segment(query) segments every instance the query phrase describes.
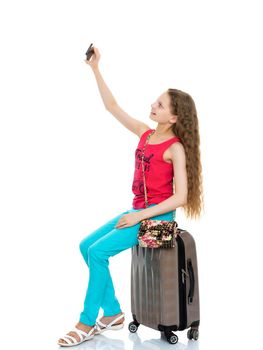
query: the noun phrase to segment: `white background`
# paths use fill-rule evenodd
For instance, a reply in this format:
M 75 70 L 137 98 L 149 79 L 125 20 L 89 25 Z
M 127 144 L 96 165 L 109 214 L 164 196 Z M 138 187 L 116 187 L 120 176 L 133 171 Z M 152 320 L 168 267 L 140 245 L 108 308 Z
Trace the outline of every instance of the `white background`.
M 102 75 L 121 107 L 132 116 L 155 128 L 156 124 L 149 117 L 151 103 L 169 87 L 188 91 L 195 101 L 199 117 L 205 200 L 205 211 L 199 221 L 187 219 L 181 209 L 177 209 L 178 225 L 192 233 L 196 241 L 199 264 L 200 301 L 201 315 L 199 342 L 187 342 L 186 331 L 178 332 L 179 343 L 173 346 L 159 339 L 160 333 L 142 326 L 135 335 L 128 334 L 128 324 L 132 319 L 130 311 L 130 249 L 109 260 L 117 296 L 126 315 L 125 328 L 118 332 L 107 332 L 80 346 L 84 349 L 158 349 L 162 348 L 212 350 L 223 349 L 263 349 L 261 333 L 263 304 L 262 269 L 262 168 L 262 60 L 262 15 L 259 1 L 70 1 L 66 0 L 16 1 L 1 1 L 0 10 L 1 54 L 0 58 L 1 118 L 0 132 L 1 172 L 0 192 L 1 238 L 0 266 L 1 270 L 1 348 L 42 349 L 57 349 L 56 341 L 76 324 L 82 307 L 88 280 L 88 270 L 79 251 L 80 240 L 113 217 L 131 207 L 133 195 L 131 189 L 134 167 L 134 153 L 139 138 L 127 130 L 104 108 L 92 70 L 84 62 L 86 51 L 91 42 L 100 49 L 101 56 L 100 67 Z

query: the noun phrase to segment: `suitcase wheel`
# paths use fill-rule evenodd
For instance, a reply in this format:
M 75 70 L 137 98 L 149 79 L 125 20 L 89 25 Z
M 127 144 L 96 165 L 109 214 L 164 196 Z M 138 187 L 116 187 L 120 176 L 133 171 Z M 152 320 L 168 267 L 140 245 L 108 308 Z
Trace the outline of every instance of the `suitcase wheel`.
M 178 341 L 178 336 L 171 331 L 168 331 L 164 332 L 164 333 L 167 340 L 170 344 L 176 344 Z
M 137 332 L 138 328 L 137 324 L 133 323 L 135 322 L 130 322 L 128 326 L 129 331 L 133 333 Z
M 187 334 L 187 338 L 191 340 L 192 339 L 197 340 L 199 336 L 199 332 L 198 329 L 192 329 L 192 328 L 188 330 Z

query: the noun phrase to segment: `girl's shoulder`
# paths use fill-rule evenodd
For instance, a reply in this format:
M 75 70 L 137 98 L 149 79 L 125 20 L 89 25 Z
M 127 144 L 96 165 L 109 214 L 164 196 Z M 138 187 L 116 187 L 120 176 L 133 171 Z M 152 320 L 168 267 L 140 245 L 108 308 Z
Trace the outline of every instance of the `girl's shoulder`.
M 145 126 L 145 127 L 141 129 L 140 133 L 138 135 L 141 140 L 144 136 L 147 136 L 149 132 L 155 130 L 153 129 L 152 129 L 147 126 Z

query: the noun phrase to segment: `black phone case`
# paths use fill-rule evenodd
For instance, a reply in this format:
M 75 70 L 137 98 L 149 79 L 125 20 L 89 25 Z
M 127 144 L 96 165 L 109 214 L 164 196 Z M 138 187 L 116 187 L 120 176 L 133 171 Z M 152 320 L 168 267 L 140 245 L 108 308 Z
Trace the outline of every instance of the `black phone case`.
M 86 53 L 87 60 L 89 60 L 94 53 L 94 50 L 92 46 L 94 44 L 91 44 L 88 49 Z

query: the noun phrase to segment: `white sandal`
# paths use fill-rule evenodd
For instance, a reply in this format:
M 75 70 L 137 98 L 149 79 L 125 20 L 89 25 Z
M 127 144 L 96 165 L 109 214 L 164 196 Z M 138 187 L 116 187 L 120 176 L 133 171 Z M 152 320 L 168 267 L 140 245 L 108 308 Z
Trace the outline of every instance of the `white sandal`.
M 80 344 L 85 341 L 93 338 L 95 334 L 90 334 L 96 329 L 95 326 L 87 333 L 75 327 L 75 328 L 71 331 L 77 333 L 80 339 L 80 341 L 76 341 L 78 340 L 74 337 L 69 335 L 64 335 L 66 336 L 59 338 L 65 341 L 67 343 L 64 343 L 58 342 L 58 345 L 63 346 L 74 346 Z
M 121 315 L 116 318 L 111 322 L 107 325 L 101 322 L 100 320 L 96 322 L 95 329 L 95 334 L 99 334 L 107 330 L 118 330 L 123 328 L 124 326 L 124 322 L 120 324 L 114 325 L 113 324 L 117 321 L 124 317 L 125 313 L 122 313 Z

